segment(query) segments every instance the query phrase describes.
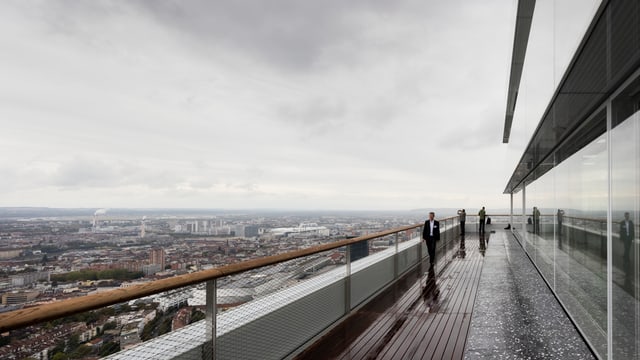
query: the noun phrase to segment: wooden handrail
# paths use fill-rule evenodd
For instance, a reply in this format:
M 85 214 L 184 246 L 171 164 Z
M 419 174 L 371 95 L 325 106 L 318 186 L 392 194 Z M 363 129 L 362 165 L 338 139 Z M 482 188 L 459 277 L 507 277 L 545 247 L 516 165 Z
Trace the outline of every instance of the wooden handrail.
M 251 270 L 303 257 L 400 232 L 414 229 L 424 225 L 420 223 L 351 239 L 347 239 L 289 252 L 250 260 L 234 264 L 226 265 L 215 268 L 177 276 L 94 294 L 16 310 L 0 314 L 0 333 L 92 310 L 184 287 Z M 444 221 L 458 218 L 455 216 L 439 220 Z

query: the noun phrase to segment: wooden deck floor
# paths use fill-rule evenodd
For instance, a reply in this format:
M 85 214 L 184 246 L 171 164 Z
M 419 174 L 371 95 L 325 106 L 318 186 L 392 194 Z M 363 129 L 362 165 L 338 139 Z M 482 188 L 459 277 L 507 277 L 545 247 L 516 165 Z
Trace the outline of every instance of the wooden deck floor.
M 437 277 L 431 270 L 428 275 L 410 274 L 347 319 L 297 357 L 301 359 L 462 359 L 481 272 L 483 260 L 478 237 L 467 236 L 465 243 L 465 251 L 461 251 Z

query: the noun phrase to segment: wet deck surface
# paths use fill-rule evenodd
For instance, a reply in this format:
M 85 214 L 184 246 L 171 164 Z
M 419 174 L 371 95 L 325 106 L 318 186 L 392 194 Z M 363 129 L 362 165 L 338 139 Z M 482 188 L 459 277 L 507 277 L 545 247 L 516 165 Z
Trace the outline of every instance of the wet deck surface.
M 505 231 L 499 230 L 493 234 L 488 244 L 471 325 L 464 358 L 469 360 L 482 359 L 596 359 L 562 308 L 513 235 Z
M 464 242 L 464 249 L 458 250 L 453 260 L 436 275 L 432 269 L 424 274 L 419 270 L 411 272 L 395 286 L 391 287 L 368 305 L 362 308 L 298 357 L 302 359 L 441 359 L 462 358 L 482 268 L 483 258 L 480 252 L 480 242 L 477 236 L 467 236 Z
M 462 358 L 474 304 L 478 288 L 483 259 L 479 252 L 478 241 L 467 241 L 464 257 L 460 256 L 454 260 L 443 272 L 438 281 L 428 276 L 426 287 L 421 299 L 417 300 L 417 306 L 399 317 L 402 324 L 388 342 L 375 357 L 381 359 L 445 359 Z M 351 359 L 351 352 L 346 352 L 342 359 Z
M 479 238 L 477 234 L 468 234 L 464 242 L 464 250 L 458 250 L 453 260 L 440 270 L 440 274 L 416 268 L 348 318 L 299 355 L 298 359 L 521 359 L 588 359 L 594 357 L 512 235 L 505 231 L 497 230 L 485 238 Z

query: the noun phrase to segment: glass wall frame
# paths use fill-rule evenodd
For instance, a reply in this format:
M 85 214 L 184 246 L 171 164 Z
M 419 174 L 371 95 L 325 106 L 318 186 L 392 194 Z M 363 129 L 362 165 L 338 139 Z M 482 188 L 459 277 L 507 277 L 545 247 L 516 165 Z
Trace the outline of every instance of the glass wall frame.
M 596 135 L 585 145 L 568 156 L 560 146 L 544 162 L 550 169 L 536 169 L 520 191 L 512 194 L 514 200 L 513 215 L 520 215 L 525 208 L 525 217 L 514 217 L 513 230 L 524 248 L 596 355 L 604 359 L 621 359 L 640 358 L 640 242 L 639 238 L 640 210 L 640 70 L 638 70 L 584 123 L 595 122 Z M 579 129 L 565 143 L 580 135 Z

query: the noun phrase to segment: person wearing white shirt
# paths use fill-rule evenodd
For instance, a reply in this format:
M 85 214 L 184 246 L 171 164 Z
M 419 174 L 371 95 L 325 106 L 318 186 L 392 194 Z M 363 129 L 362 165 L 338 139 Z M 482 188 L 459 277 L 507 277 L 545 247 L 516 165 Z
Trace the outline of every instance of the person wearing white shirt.
M 434 266 L 435 262 L 435 256 L 436 242 L 440 240 L 440 233 L 439 222 L 435 218 L 435 213 L 430 211 L 428 219 L 425 222 L 423 229 L 422 237 L 426 243 L 430 259 L 431 266 Z

